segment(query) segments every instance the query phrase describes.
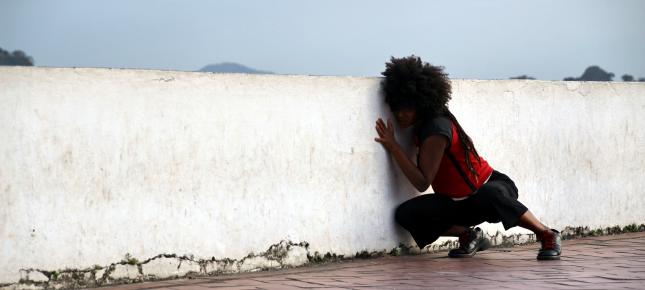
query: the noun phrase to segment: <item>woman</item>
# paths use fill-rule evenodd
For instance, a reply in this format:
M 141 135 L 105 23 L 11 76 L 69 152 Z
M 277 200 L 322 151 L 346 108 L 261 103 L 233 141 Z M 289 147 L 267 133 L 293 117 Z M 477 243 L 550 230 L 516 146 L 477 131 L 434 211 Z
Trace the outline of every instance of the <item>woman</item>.
M 407 178 L 421 193 L 431 185 L 435 193 L 420 195 L 405 202 L 397 208 L 395 218 L 400 225 L 409 231 L 420 249 L 432 243 L 440 236 L 459 236 L 459 248 L 449 251 L 449 257 L 472 257 L 476 252 L 490 248 L 490 242 L 479 228 L 471 228 L 485 221 L 493 223 L 502 222 L 505 229 L 518 226 L 531 230 L 542 243 L 537 256 L 537 260 L 555 260 L 561 257 L 561 240 L 560 233 L 543 225 L 526 207 L 517 200 L 518 191 L 514 183 L 508 176 L 493 169 L 476 150 L 471 139 L 465 132 L 447 106 L 451 96 L 451 86 L 447 75 L 442 68 L 422 62 L 419 57 L 412 56 L 403 58 L 392 58 L 381 75 L 385 77 L 382 84 L 386 102 L 390 107 L 400 127 L 405 128 L 414 126 L 414 136 L 418 151 L 416 166 L 406 155 L 395 139 L 394 128 L 390 119 L 386 123 L 380 118 L 376 121 L 377 142 L 381 143 L 393 157 Z

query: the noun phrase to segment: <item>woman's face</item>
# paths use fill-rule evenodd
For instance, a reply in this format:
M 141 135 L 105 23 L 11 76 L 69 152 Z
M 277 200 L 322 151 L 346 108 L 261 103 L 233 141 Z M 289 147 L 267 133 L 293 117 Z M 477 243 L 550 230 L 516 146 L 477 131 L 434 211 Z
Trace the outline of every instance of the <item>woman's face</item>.
M 407 128 L 411 126 L 416 122 L 418 117 L 416 109 L 412 108 L 402 108 L 395 111 L 394 115 L 398 123 L 401 128 Z

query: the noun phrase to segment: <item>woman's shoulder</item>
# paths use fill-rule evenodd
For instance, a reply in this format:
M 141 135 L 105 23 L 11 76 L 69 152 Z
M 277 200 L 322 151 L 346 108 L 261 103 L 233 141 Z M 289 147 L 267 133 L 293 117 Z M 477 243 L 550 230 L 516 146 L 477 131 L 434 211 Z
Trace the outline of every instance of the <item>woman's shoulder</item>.
M 421 131 L 438 127 L 441 128 L 451 128 L 452 124 L 452 122 L 447 115 L 426 115 L 420 120 L 418 129 Z
M 447 116 L 443 115 L 426 115 L 420 120 L 419 125 L 416 131 L 419 141 L 421 142 L 427 137 L 438 134 L 448 137 L 451 141 L 452 137 L 452 122 Z

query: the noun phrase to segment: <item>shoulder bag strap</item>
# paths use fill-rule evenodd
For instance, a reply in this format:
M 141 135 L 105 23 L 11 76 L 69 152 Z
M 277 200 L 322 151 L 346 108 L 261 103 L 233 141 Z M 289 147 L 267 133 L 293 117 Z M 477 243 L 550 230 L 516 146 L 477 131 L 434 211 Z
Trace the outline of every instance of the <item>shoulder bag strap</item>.
M 448 150 L 447 149 L 446 153 L 459 173 L 474 193 L 477 189 L 467 176 L 466 174 L 461 167 L 456 159 L 456 157 Z

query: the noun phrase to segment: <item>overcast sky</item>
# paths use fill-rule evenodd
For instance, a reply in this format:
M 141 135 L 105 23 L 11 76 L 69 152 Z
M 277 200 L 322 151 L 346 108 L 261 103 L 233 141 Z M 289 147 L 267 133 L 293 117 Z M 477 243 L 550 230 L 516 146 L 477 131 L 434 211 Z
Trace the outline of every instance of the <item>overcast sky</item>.
M 645 78 L 645 0 L 559 0 L 539 1 L 525 0 L 375 1 L 330 0 L 320 1 L 294 0 L 220 0 L 216 1 L 120 0 L 58 0 L 54 1 L 0 0 L 0 47 L 11 51 L 19 49 L 34 57 L 37 66 L 74 67 L 103 67 L 196 70 L 210 63 L 235 62 L 257 69 L 292 74 L 374 76 L 380 73 L 389 57 L 416 54 L 432 64 L 444 66 L 452 78 L 504 79 L 523 74 L 543 79 L 561 79 L 568 76 L 580 76 L 587 66 L 596 65 L 616 74 L 616 81 L 625 73 Z

